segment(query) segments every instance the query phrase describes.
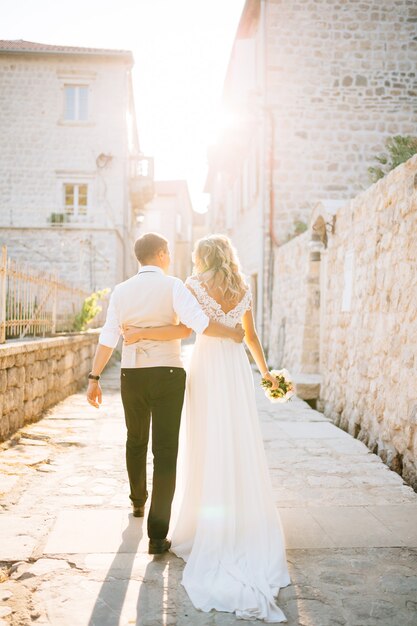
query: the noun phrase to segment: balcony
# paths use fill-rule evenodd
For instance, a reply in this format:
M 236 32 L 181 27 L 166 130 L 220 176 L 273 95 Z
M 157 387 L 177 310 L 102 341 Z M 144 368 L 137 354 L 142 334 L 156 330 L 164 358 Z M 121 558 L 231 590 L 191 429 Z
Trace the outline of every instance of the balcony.
M 62 212 L 53 212 L 47 219 L 48 223 L 53 227 L 58 227 L 67 226 L 70 224 L 80 225 L 85 224 L 91 224 L 95 222 L 94 216 L 91 212 L 85 215 L 70 215 L 66 213 Z
M 65 213 L 61 212 L 54 212 L 49 216 L 47 221 L 54 227 L 58 226 L 58 227 L 63 225 L 69 221 L 68 217 Z
M 132 207 L 135 213 L 143 210 L 146 204 L 151 201 L 154 195 L 154 163 L 153 158 L 141 156 L 139 156 L 131 159 L 130 197 L 132 205 Z

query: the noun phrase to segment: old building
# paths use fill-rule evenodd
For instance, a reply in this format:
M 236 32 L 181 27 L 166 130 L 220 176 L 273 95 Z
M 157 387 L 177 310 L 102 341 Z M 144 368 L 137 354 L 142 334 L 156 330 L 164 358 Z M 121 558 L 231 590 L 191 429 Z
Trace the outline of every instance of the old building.
M 131 77 L 133 58 L 130 51 L 46 45 L 20 41 L 0 41 L 0 242 L 8 245 L 10 256 L 45 270 L 57 270 L 60 278 L 89 291 L 112 286 L 135 272 L 137 265 L 132 252 L 137 226 L 137 214 L 152 196 L 151 168 L 146 173 L 138 141 Z
M 367 0 L 360 2 L 353 0 L 246 0 L 233 47 L 224 87 L 225 126 L 217 144 L 210 151 L 206 189 L 211 195 L 211 229 L 226 232 L 232 237 L 239 250 L 244 269 L 264 296 L 256 315 L 267 344 L 275 272 L 282 272 L 273 259 L 279 246 L 308 226 L 313 208 L 319 203 L 348 200 L 369 185 L 367 170 L 389 136 L 415 134 L 417 82 L 416 78 L 415 5 L 407 0 Z
M 195 210 L 193 217 L 193 243 L 206 236 L 210 233 L 209 224 L 209 219 L 208 212 L 196 212 Z
M 194 223 L 200 218 L 193 209 L 186 181 L 178 180 L 165 180 L 163 181 L 155 181 L 154 186 L 155 194 L 153 200 L 147 204 L 145 211 L 139 215 L 140 225 L 140 233 L 151 232 L 158 232 L 168 240 L 171 253 L 171 265 L 170 272 L 183 280 L 191 274 L 192 263 L 191 257 L 193 242 L 193 231 Z

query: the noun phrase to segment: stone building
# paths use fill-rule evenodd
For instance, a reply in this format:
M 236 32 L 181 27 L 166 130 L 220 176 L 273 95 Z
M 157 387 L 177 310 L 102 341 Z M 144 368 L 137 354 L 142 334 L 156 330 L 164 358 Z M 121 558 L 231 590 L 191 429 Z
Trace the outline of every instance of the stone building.
M 131 77 L 133 58 L 130 51 L 46 45 L 20 41 L 0 41 L 0 132 L 1 136 L 0 167 L 0 243 L 7 244 L 10 256 L 41 269 L 58 271 L 60 278 L 89 291 L 112 286 L 135 272 L 137 265 L 132 252 L 137 226 L 136 215 L 152 195 L 151 172 L 144 172 L 137 131 Z
M 206 236 L 210 233 L 208 214 L 207 210 L 206 212 L 194 212 L 193 219 L 193 243 Z
M 417 13 L 416 4 L 407 0 L 331 0 L 246 0 L 234 43 L 224 86 L 223 102 L 226 124 L 216 146 L 210 150 L 206 189 L 211 195 L 211 229 L 229 233 L 237 246 L 246 272 L 264 295 L 256 316 L 266 342 L 271 311 L 274 261 L 280 245 L 305 229 L 318 202 L 331 203 L 350 199 L 369 185 L 367 170 L 389 136 L 414 134 L 417 104 L 416 62 L 417 58 L 416 27 Z
M 154 186 L 155 194 L 151 202 L 147 203 L 146 210 L 139 216 L 140 222 L 140 233 L 151 232 L 157 232 L 166 237 L 169 242 L 171 254 L 171 263 L 170 272 L 183 280 L 190 275 L 192 266 L 191 255 L 194 241 L 193 236 L 195 225 L 199 220 L 199 215 L 194 212 L 191 201 L 186 181 L 178 180 L 167 180 L 163 181 L 155 181 Z

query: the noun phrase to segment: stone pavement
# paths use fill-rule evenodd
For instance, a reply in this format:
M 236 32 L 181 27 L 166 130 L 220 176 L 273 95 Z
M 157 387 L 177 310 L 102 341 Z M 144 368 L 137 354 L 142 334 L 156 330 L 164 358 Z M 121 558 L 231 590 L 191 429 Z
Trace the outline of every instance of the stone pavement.
M 119 370 L 114 366 L 103 377 L 104 403 L 98 412 L 87 405 L 83 394 L 75 394 L 57 406 L 40 421 L 25 428 L 0 449 L 0 488 L 2 511 L 0 518 L 0 624 L 52 626 L 163 626 L 224 626 L 241 623 L 230 614 L 196 612 L 180 584 L 183 562 L 172 554 L 152 558 L 147 553 L 146 525 L 130 515 L 124 456 L 125 429 L 118 389 Z M 279 603 L 288 618 L 288 626 L 417 626 L 417 495 L 360 442 L 331 424 L 325 417 L 298 398 L 285 405 L 271 404 L 263 395 L 257 380 L 258 405 L 277 505 L 280 510 L 286 537 L 292 585 L 280 592 Z

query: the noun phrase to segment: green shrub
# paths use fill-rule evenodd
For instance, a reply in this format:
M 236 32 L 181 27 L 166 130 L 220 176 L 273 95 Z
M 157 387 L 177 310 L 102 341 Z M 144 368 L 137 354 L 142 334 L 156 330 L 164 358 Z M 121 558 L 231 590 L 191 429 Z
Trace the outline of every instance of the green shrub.
M 307 224 L 304 221 L 300 220 L 294 220 L 294 231 L 295 235 L 297 235 L 301 234 L 307 230 L 308 228 Z
M 98 303 L 101 300 L 109 293 L 110 289 L 104 289 L 93 293 L 85 299 L 80 313 L 75 316 L 73 326 L 73 330 L 78 331 L 85 330 L 90 322 L 95 318 L 97 314 L 101 312 L 102 308 Z
M 381 166 L 369 167 L 368 171 L 371 181 L 375 182 L 382 178 L 390 171 L 406 161 L 417 153 L 417 137 L 397 135 L 387 140 L 386 145 L 387 153 L 375 157 L 375 158 Z

